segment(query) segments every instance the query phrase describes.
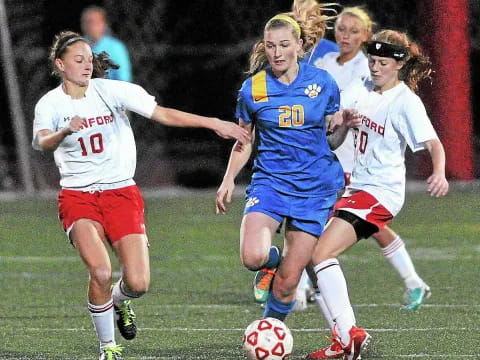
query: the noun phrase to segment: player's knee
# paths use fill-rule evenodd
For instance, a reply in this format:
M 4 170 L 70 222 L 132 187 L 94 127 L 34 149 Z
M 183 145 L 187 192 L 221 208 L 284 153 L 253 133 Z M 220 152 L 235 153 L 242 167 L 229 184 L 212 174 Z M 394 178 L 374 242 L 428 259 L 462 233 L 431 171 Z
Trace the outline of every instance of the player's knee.
M 267 262 L 268 258 L 269 257 L 266 257 L 262 254 L 248 254 L 250 255 L 243 256 L 241 260 L 242 260 L 243 265 L 248 269 L 252 271 L 256 271 L 261 269 L 263 265 Z
M 141 275 L 137 276 L 129 277 L 128 279 L 124 279 L 125 283 L 125 292 L 128 292 L 128 296 L 129 295 L 133 297 L 139 297 L 143 295 L 147 292 L 148 292 L 150 284 L 150 280 L 148 276 L 142 276 Z
M 319 264 L 328 259 L 336 258 L 342 254 L 342 250 L 338 249 L 330 248 L 331 249 L 326 249 L 316 250 L 314 254 L 312 256 L 312 260 L 313 264 Z
M 95 282 L 99 287 L 103 288 L 110 287 L 112 282 L 112 274 L 111 267 L 104 265 L 100 265 L 102 266 L 97 266 L 90 268 L 89 272 L 90 274 L 90 281 Z

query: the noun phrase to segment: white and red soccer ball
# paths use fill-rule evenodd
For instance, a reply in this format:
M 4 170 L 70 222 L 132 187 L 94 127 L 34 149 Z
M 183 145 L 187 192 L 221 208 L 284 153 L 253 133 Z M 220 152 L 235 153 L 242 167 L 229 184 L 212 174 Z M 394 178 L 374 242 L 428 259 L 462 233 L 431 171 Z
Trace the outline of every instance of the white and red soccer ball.
M 274 318 L 264 318 L 253 322 L 246 328 L 243 339 L 243 349 L 248 360 L 283 360 L 288 358 L 292 352 L 293 344 L 293 338 L 289 329 L 284 322 Z

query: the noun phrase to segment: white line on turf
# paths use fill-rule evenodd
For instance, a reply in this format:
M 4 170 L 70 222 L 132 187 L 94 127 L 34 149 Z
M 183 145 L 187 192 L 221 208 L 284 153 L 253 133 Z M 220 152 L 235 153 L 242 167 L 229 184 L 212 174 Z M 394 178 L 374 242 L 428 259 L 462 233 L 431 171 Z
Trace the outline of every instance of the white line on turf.
M 410 251 L 413 258 L 421 260 L 436 261 L 446 261 L 469 260 L 477 259 L 478 257 L 476 253 L 470 253 L 466 254 L 464 251 L 454 248 L 444 248 L 440 249 L 424 248 L 416 248 Z M 42 263 L 51 262 L 55 263 L 68 262 L 76 262 L 80 260 L 78 256 L 0 256 L 0 263 Z M 368 263 L 376 263 L 380 261 L 381 257 L 366 258 L 362 255 L 342 255 L 342 261 Z M 231 259 L 234 256 L 205 255 L 207 256 L 196 256 L 194 260 L 201 261 L 209 261 L 214 262 Z M 175 255 L 177 256 L 165 256 L 157 261 L 162 262 L 176 260 L 191 260 L 192 256 Z
M 455 331 L 476 332 L 480 331 L 480 328 L 439 327 L 440 328 L 393 328 L 365 329 L 373 333 L 400 332 L 412 332 L 449 331 Z M 139 331 L 175 332 L 242 332 L 246 329 L 240 328 L 196 328 L 176 327 L 162 328 L 139 328 Z M 79 328 L 25 328 L 24 331 L 39 332 L 76 332 L 91 331 L 91 328 Z M 296 332 L 305 333 L 312 332 L 321 332 L 330 331 L 326 328 L 296 329 L 291 328 L 291 332 Z
M 199 309 L 222 310 L 227 310 L 236 309 L 249 311 L 249 305 L 216 304 L 150 304 L 142 304 L 141 308 L 158 309 Z M 423 304 L 422 308 L 446 309 L 450 308 L 454 309 L 463 308 L 479 308 L 480 304 Z M 56 309 L 64 309 L 68 310 L 77 309 L 83 311 L 86 307 L 82 305 L 61 306 L 53 305 L 40 305 L 36 306 L 24 306 L 23 309 L 46 309 L 54 307 Z M 356 308 L 378 308 L 382 307 L 391 308 L 397 308 L 401 305 L 397 303 L 373 304 L 351 304 Z M 8 305 L 3 308 L 8 310 Z M 257 306 L 255 304 L 251 306 Z

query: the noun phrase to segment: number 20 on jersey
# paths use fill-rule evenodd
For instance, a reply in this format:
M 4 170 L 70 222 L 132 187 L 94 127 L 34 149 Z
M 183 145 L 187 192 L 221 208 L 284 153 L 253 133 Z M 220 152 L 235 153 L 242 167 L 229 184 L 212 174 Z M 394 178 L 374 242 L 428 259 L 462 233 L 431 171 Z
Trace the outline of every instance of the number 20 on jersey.
M 278 112 L 279 110 L 279 116 L 278 118 L 280 127 L 296 127 L 304 125 L 304 109 L 302 105 L 295 105 L 291 106 L 285 105 L 279 107 Z

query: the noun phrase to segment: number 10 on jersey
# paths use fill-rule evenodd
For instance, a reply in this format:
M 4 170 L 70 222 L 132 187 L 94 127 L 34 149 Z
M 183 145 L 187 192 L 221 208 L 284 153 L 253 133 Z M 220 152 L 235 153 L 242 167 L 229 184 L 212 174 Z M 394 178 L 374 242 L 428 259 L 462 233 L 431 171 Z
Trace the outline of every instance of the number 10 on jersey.
M 88 143 L 86 145 L 84 138 L 80 137 L 77 139 L 80 144 L 80 145 L 82 152 L 81 156 L 88 156 L 89 152 L 95 154 L 103 152 L 104 148 L 103 147 L 103 143 L 102 134 L 100 133 L 97 133 L 90 135 Z

